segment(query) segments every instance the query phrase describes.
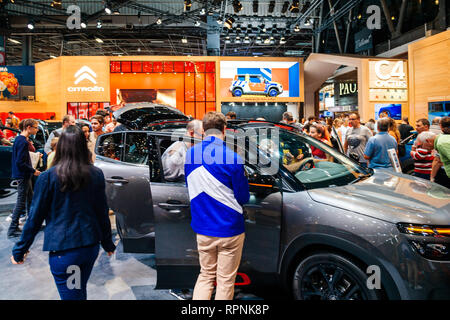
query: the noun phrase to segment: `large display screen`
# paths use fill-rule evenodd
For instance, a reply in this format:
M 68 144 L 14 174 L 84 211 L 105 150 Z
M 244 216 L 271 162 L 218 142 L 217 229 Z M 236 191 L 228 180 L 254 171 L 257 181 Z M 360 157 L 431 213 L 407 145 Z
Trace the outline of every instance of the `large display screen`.
M 402 105 L 400 104 L 375 104 L 375 120 L 377 120 L 380 118 L 380 114 L 384 111 L 387 115 L 387 116 L 395 120 L 401 120 L 402 109 Z
M 234 61 L 220 61 L 220 94 L 222 99 L 229 99 L 247 101 L 263 101 L 267 99 L 272 100 L 280 100 L 283 98 L 300 98 L 300 63 L 297 61 Z

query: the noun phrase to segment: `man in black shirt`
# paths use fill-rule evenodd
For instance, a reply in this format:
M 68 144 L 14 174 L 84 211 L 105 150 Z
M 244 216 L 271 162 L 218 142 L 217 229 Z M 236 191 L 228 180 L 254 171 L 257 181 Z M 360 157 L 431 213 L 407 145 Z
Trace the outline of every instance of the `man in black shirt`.
M 414 128 L 409 124 L 408 117 L 403 117 L 402 122 L 399 126 L 398 129 L 400 133 L 401 137 L 401 141 L 409 136 L 410 136 L 410 131 L 414 130 Z

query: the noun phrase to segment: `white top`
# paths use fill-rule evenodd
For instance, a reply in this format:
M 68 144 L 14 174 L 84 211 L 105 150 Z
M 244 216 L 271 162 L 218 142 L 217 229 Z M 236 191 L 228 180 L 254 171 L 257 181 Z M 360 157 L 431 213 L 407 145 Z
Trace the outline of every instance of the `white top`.
M 164 178 L 169 181 L 177 181 L 184 177 L 185 173 L 184 172 L 184 167 L 186 156 L 187 150 L 188 148 L 185 142 L 181 141 L 177 141 L 170 146 L 162 155 L 162 162 L 164 174 Z

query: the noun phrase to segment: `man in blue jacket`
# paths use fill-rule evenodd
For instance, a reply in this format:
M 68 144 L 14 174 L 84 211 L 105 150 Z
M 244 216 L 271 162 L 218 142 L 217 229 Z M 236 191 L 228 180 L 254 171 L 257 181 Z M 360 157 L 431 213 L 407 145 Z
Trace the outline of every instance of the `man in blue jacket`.
M 33 175 L 37 176 L 41 173 L 32 167 L 29 151 L 29 147 L 28 136 L 37 134 L 38 128 L 38 121 L 31 119 L 23 119 L 23 130 L 20 135 L 15 138 L 12 153 L 12 178 L 18 180 L 18 188 L 16 205 L 12 215 L 12 219 L 7 234 L 8 237 L 15 237 L 20 236 L 21 232 L 19 228 L 19 217 L 26 214 L 26 209 L 29 209 L 31 203 L 32 189 L 31 179 Z
M 249 190 L 248 181 L 244 173 L 244 167 L 242 158 L 227 147 L 224 141 L 226 122 L 226 118 L 222 113 L 210 112 L 203 117 L 203 128 L 205 132 L 205 139 L 188 150 L 186 155 L 185 174 L 190 199 L 192 220 L 190 225 L 196 233 L 201 270 L 193 292 L 193 300 L 210 300 L 216 281 L 217 283 L 215 300 L 232 300 L 234 295 L 234 285 L 237 272 L 240 263 L 245 235 L 245 224 L 242 205 L 249 201 Z

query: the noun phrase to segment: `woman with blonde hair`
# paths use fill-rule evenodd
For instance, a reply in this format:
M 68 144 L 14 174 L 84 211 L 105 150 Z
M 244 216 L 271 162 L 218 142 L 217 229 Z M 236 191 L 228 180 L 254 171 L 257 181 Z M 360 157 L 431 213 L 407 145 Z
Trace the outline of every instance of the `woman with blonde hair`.
M 389 126 L 388 133 L 393 137 L 394 137 L 398 145 L 399 141 L 400 143 L 401 137 L 400 133 L 397 127 L 397 124 L 394 119 L 390 118 L 389 119 Z

